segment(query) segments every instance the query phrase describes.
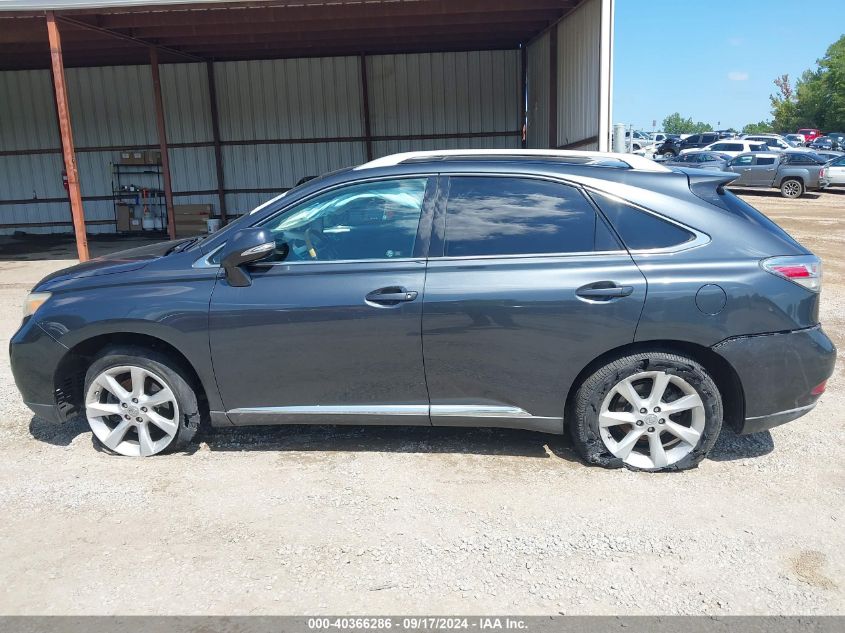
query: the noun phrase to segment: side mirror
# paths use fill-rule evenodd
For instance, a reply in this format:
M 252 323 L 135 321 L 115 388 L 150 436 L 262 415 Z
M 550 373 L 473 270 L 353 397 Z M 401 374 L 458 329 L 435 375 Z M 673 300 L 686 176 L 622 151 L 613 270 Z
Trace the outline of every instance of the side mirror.
M 275 248 L 275 241 L 271 233 L 266 229 L 254 227 L 237 230 L 227 242 L 220 262 L 225 271 L 227 280 L 231 286 L 242 287 L 251 286 L 251 278 L 249 274 L 243 267 L 247 264 L 259 261 L 268 257 L 272 254 Z

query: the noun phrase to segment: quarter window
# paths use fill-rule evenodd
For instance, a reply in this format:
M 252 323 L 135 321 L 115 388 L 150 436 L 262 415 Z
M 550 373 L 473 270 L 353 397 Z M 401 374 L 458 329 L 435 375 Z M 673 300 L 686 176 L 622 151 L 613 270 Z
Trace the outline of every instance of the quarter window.
M 644 250 L 674 247 L 690 241 L 694 239 L 694 234 L 679 226 L 606 195 L 594 193 L 593 197 L 625 244 L 630 250 Z
M 426 177 L 354 184 L 317 196 L 290 209 L 264 223 L 274 236 L 276 243 L 275 259 L 287 261 L 323 261 L 400 258 L 413 256 L 414 249 L 427 183 Z
M 576 188 L 558 183 L 524 178 L 492 177 L 451 177 L 446 218 L 444 255 L 449 256 L 483 256 L 588 252 L 596 250 L 614 250 L 620 248 L 612 234 L 583 194 Z

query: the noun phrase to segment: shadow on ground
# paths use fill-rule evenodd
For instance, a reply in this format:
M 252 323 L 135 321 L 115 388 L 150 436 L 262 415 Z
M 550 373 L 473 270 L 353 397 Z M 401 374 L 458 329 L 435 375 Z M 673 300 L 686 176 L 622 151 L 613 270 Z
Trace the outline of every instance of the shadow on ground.
M 557 457 L 572 462 L 582 463 L 568 437 L 508 429 L 380 426 L 270 426 L 258 427 L 205 429 L 198 439 L 206 443 L 212 452 L 272 451 L 374 452 L 397 453 L 499 455 L 539 458 Z M 758 457 L 768 454 L 774 449 L 774 441 L 769 431 L 741 437 L 728 428 L 723 430 L 708 458 L 717 461 L 728 461 Z M 68 446 L 80 435 L 90 433 L 86 421 L 80 417 L 58 425 L 33 416 L 28 429 L 35 440 L 58 446 Z M 188 453 L 196 451 L 199 443 L 193 443 Z

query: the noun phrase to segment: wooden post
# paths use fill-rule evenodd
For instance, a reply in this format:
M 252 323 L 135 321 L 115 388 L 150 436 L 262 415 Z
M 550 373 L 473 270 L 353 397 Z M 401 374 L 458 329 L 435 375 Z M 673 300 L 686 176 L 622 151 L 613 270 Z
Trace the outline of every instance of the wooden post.
M 215 79 L 214 75 L 213 62 L 207 60 L 206 65 L 208 86 L 210 103 L 210 111 L 215 158 L 217 190 L 219 201 L 219 206 L 221 217 L 221 225 L 227 224 L 227 211 L 225 197 L 224 176 L 220 138 L 219 121 Z
M 175 239 L 176 233 L 171 180 L 163 105 L 158 59 L 158 50 L 154 45 L 149 48 L 153 85 L 157 131 L 161 156 L 165 198 L 168 222 L 168 234 L 171 239 Z
M 554 149 L 559 147 L 558 138 L 558 87 L 557 83 L 558 67 L 558 24 L 556 23 L 549 31 L 549 55 L 550 53 L 549 65 L 549 148 Z
M 67 95 L 67 89 L 64 68 L 60 34 L 56 22 L 54 11 L 47 11 L 46 16 L 55 94 L 64 161 L 67 177 L 69 198 L 79 260 L 83 262 L 89 259 L 83 207 L 77 167 Z
M 361 77 L 362 96 L 363 119 L 366 153 L 366 157 L 368 161 L 373 160 L 373 149 L 370 114 L 369 99 L 368 79 L 366 63 L 366 55 L 362 54 L 359 57 Z

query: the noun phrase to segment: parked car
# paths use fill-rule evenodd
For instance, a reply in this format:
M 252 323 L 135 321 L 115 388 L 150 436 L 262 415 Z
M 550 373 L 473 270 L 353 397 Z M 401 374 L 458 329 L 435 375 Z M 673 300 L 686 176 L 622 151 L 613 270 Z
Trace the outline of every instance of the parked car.
M 679 154 L 685 150 L 700 149 L 718 140 L 720 136 L 716 133 L 693 134 L 683 138 L 679 141 L 672 139 L 668 139 L 656 149 L 656 155 L 661 156 L 668 159 Z
M 845 133 L 841 132 L 830 132 L 826 134 L 827 137 L 832 139 L 838 143 L 841 147 L 845 148 Z
M 201 425 L 326 424 L 380 424 L 506 427 L 569 434 L 587 463 L 651 471 L 689 469 L 707 455 L 724 424 L 749 434 L 796 419 L 813 409 L 833 369 L 836 350 L 819 325 L 820 260 L 765 216 L 723 188 L 734 174 L 670 169 L 636 156 L 562 151 L 460 150 L 396 154 L 308 181 L 210 236 L 146 246 L 97 259 L 48 275 L 27 296 L 24 320 L 10 342 L 12 372 L 26 404 L 40 417 L 57 422 L 82 413 L 99 444 L 117 455 L 148 456 L 185 448 Z
M 841 156 L 845 155 L 845 152 L 839 151 L 811 150 L 811 153 L 821 161 L 824 162 L 828 162 L 837 158 Z
M 830 186 L 838 186 L 845 185 L 845 154 L 828 161 L 825 166 L 825 173 Z
M 815 139 L 810 143 L 808 147 L 813 150 L 837 151 L 841 149 L 840 143 L 833 138 L 827 136 L 823 136 Z
M 791 144 L 790 144 L 782 137 L 774 135 L 750 135 L 744 137 L 743 140 L 751 142 L 757 142 L 764 143 L 769 151 L 786 151 L 794 148 Z
M 768 147 L 765 143 L 757 141 L 752 141 L 737 139 L 730 139 L 713 143 L 703 148 L 708 151 L 715 152 L 728 155 L 733 157 L 745 152 L 766 151 L 770 151 Z M 682 155 L 686 152 L 692 150 L 682 150 Z
M 719 137 L 721 139 L 725 139 L 734 138 L 738 136 L 737 132 L 733 130 L 716 130 L 715 132 Z
M 680 154 L 682 139 L 669 138 L 655 148 L 655 157 L 661 157 L 668 160 Z
M 757 152 L 741 154 L 732 159 L 727 169 L 740 175 L 730 185 L 737 187 L 748 187 L 779 188 L 783 197 L 798 198 L 808 190 L 820 190 L 827 186 L 824 170 L 824 164 L 808 152 L 795 152 L 775 153 Z
M 794 147 L 803 146 L 805 145 L 806 139 L 803 134 L 787 134 L 784 138 Z
M 668 167 L 684 167 L 702 169 L 708 169 L 718 171 L 724 171 L 728 163 L 731 159 L 729 155 L 708 151 L 693 150 L 671 159 L 662 164 Z
M 803 128 L 804 129 L 799 129 L 797 133 L 803 135 L 805 140 L 805 145 L 809 145 L 813 140 L 822 135 L 821 131 L 819 129 Z

